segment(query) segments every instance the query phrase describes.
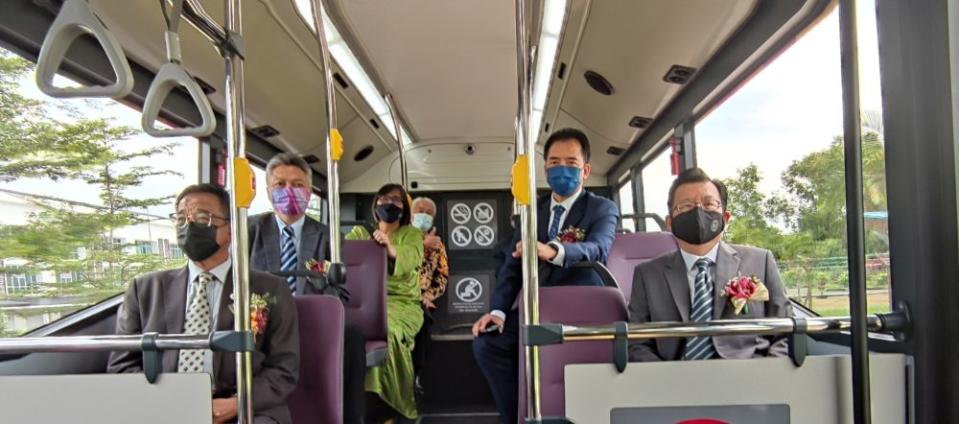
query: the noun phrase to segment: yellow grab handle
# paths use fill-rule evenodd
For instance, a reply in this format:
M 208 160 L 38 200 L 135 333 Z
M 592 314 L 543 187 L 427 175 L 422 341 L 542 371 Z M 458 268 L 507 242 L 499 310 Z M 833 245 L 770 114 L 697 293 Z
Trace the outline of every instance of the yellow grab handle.
M 343 138 L 338 129 L 336 128 L 330 128 L 330 142 L 331 144 L 330 149 L 331 156 L 334 161 L 339 161 L 342 156 L 344 151 Z
M 234 168 L 233 195 L 236 200 L 237 206 L 243 208 L 249 208 L 255 195 L 255 181 L 249 161 L 245 158 L 234 158 L 233 163 Z
M 520 205 L 529 205 L 531 197 L 529 191 L 529 166 L 528 155 L 518 155 L 512 168 L 511 189 L 513 196 Z

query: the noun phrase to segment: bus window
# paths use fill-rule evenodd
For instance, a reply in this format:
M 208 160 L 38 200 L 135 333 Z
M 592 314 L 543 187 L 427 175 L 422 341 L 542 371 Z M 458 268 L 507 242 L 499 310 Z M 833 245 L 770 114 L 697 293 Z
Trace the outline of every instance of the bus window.
M 712 176 L 725 180 L 729 189 L 729 209 L 734 216 L 726 235 L 727 241 L 769 248 L 775 254 L 790 296 L 823 316 L 848 315 L 848 283 L 842 131 L 842 103 L 838 12 L 834 11 L 696 126 L 698 164 Z M 863 129 L 862 133 L 868 308 L 870 313 L 890 310 L 889 254 L 886 209 L 885 171 L 875 18 L 873 0 L 862 0 L 859 9 L 860 53 Z
M 632 184 L 631 178 L 618 189 L 618 206 L 621 215 L 629 215 L 635 213 Z M 622 228 L 631 232 L 635 232 L 636 230 L 635 220 L 631 219 L 623 219 L 621 225 Z
M 19 335 L 122 292 L 134 276 L 153 270 L 182 266 L 184 262 L 169 215 L 174 209 L 174 197 L 180 188 L 198 181 L 198 140 L 188 137 L 156 139 L 140 131 L 140 112 L 109 99 L 53 100 L 37 90 L 32 63 L 0 48 L 0 165 L 0 337 Z M 66 78 L 56 77 L 56 85 L 71 84 Z
M 667 201 L 669 188 L 675 178 L 672 174 L 669 149 L 666 149 L 644 167 L 642 172 L 644 207 L 646 213 L 654 213 L 664 218 L 668 215 Z M 647 231 L 656 231 L 658 224 L 651 219 L 647 219 L 646 225 Z

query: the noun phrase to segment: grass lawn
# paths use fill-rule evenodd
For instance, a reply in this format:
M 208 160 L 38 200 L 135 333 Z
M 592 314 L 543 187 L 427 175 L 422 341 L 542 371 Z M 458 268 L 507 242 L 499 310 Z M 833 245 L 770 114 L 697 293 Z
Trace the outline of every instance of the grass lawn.
M 823 316 L 849 316 L 849 296 L 832 296 L 825 298 L 814 297 L 813 296 L 811 309 Z M 880 293 L 871 293 L 867 295 L 867 313 L 887 312 L 891 310 L 888 291 Z

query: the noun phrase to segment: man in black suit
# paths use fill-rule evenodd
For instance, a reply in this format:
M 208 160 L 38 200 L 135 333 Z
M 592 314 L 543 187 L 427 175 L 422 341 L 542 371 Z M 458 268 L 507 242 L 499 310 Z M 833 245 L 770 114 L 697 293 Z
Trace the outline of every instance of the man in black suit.
M 584 185 L 591 171 L 589 143 L 585 134 L 578 130 L 568 128 L 555 131 L 546 141 L 544 151 L 550 194 L 539 199 L 537 205 L 537 253 L 541 284 L 545 286 L 576 285 L 603 286 L 601 279 L 590 269 L 573 267 L 576 263 L 590 261 L 606 262 L 615 234 L 619 211 L 612 201 L 595 195 L 585 190 Z M 522 287 L 522 274 L 520 240 L 520 228 L 516 228 L 511 243 L 512 249 L 497 273 L 497 285 L 491 297 L 491 310 L 477 321 L 472 328 L 474 357 L 489 383 L 503 423 L 516 423 L 518 403 L 518 384 L 519 316 L 517 310 L 512 308 Z
M 173 216 L 176 223 L 178 244 L 190 260 L 186 267 L 155 272 L 136 278 L 126 291 L 117 319 L 116 334 L 140 334 L 150 332 L 165 334 L 207 334 L 212 330 L 233 330 L 235 313 L 231 310 L 233 289 L 230 253 L 229 194 L 221 188 L 208 184 L 189 186 L 176 198 L 177 211 Z M 249 271 L 251 298 L 259 297 L 267 305 L 256 312 L 265 320 L 264 328 L 254 328 L 255 350 L 252 355 L 252 382 L 254 422 L 288 424 L 292 421 L 285 399 L 296 387 L 299 374 L 299 337 L 296 308 L 283 279 L 266 273 Z M 217 424 L 235 420 L 237 409 L 234 354 L 215 352 L 208 350 L 167 350 L 162 353 L 162 371 L 167 372 L 206 372 L 211 374 L 214 382 L 213 403 L 213 422 Z M 111 352 L 107 372 L 130 373 L 143 371 L 142 355 L 138 352 Z
M 274 211 L 253 216 L 249 218 L 251 268 L 268 272 L 282 272 L 305 271 L 307 261 L 312 259 L 320 263 L 329 259 L 329 228 L 305 214 L 311 194 L 311 168 L 301 157 L 284 152 L 273 157 L 266 167 L 267 188 Z M 365 397 L 364 383 L 366 370 L 365 351 L 366 340 L 359 328 L 347 322 L 345 329 L 344 358 L 344 423 L 362 423 Z M 288 290 L 295 296 L 315 294 L 322 294 L 315 282 L 302 277 L 287 277 Z

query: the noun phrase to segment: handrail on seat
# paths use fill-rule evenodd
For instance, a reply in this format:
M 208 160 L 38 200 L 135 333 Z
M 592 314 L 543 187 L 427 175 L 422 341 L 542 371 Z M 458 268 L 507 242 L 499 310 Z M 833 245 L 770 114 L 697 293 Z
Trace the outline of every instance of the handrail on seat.
M 48 31 L 41 48 L 37 63 L 36 83 L 43 93 L 56 98 L 99 97 L 121 98 L 126 96 L 132 91 L 134 79 L 131 69 L 120 44 L 114 36 L 89 9 L 86 0 L 66 0 Z M 89 34 L 97 40 L 104 52 L 116 77 L 116 81 L 112 84 L 103 86 L 66 87 L 58 87 L 53 84 L 53 79 L 73 42 L 83 34 Z
M 146 133 L 155 137 L 177 137 L 181 136 L 204 137 L 212 134 L 216 127 L 216 118 L 208 99 L 200 86 L 193 77 L 188 74 L 182 64 L 182 58 L 178 28 L 183 9 L 184 0 L 173 0 L 170 11 L 167 0 L 160 0 L 161 7 L 166 23 L 165 41 L 168 62 L 161 66 L 151 84 L 144 102 L 141 124 Z M 178 86 L 182 86 L 188 93 L 193 100 L 201 116 L 201 122 L 198 126 L 163 129 L 157 128 L 156 124 L 162 105 L 171 91 Z

